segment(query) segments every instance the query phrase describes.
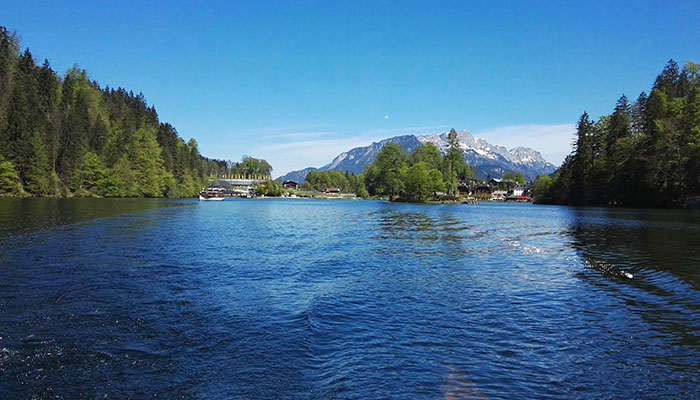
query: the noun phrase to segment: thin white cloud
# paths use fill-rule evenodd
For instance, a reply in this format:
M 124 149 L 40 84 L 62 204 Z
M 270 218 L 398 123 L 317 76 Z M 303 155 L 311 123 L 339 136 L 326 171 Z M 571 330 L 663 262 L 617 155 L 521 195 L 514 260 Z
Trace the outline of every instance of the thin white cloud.
M 485 139 L 490 143 L 504 146 L 510 149 L 519 146 L 531 148 L 540 152 L 542 156 L 556 166 L 560 166 L 564 159 L 571 151 L 571 144 L 575 134 L 576 129 L 574 124 L 555 124 L 551 125 L 539 124 L 525 124 L 523 125 L 505 126 L 474 132 L 474 136 L 480 137 Z
M 416 135 L 445 132 L 449 129 L 449 125 L 417 126 L 412 127 L 371 129 L 351 136 L 336 132 L 324 131 L 314 132 L 313 128 L 302 129 L 266 128 L 247 133 L 262 139 L 256 146 L 246 149 L 245 153 L 267 160 L 274 168 L 273 175 L 277 177 L 294 170 L 298 170 L 308 167 L 320 167 L 330 162 L 337 156 L 354 148 L 367 146 L 374 142 L 401 135 Z M 533 148 L 541 153 L 544 158 L 558 166 L 571 150 L 571 145 L 575 132 L 575 126 L 571 124 L 538 125 L 531 124 L 500 127 L 473 132 L 475 136 L 484 138 L 491 143 L 509 148 L 520 146 Z M 219 144 L 217 150 L 222 151 L 242 151 L 240 147 Z

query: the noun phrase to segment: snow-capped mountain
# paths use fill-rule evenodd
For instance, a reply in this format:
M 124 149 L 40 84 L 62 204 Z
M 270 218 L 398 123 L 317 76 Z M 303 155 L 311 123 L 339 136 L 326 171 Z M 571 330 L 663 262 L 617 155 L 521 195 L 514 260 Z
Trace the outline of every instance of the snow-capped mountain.
M 485 139 L 474 137 L 467 130 L 458 131 L 459 144 L 463 150 L 465 159 L 474 170 L 477 177 L 486 178 L 489 174 L 493 177 L 499 177 L 508 172 L 522 173 L 526 179 L 531 180 L 543 173 L 550 174 L 556 170 L 555 166 L 545 160 L 540 153 L 530 148 L 518 147 L 509 150 L 505 147 L 488 143 Z M 433 143 L 444 155 L 448 149 L 447 132 L 442 133 L 421 135 L 417 137 L 422 144 Z
M 484 179 L 488 176 L 499 177 L 508 172 L 522 173 L 529 181 L 542 173 L 550 174 L 556 170 L 555 166 L 543 159 L 540 153 L 532 149 L 524 147 L 517 147 L 510 150 L 502 146 L 489 144 L 486 140 L 472 136 L 467 130 L 458 132 L 459 143 L 464 155 L 465 159 L 474 170 L 477 177 Z M 375 161 L 380 150 L 388 142 L 394 142 L 404 148 L 408 153 L 412 153 L 418 147 L 426 143 L 433 143 L 444 155 L 448 149 L 447 132 L 442 133 L 430 134 L 416 136 L 412 135 L 398 136 L 373 143 L 369 146 L 355 148 L 336 157 L 328 164 L 317 170 L 335 170 L 359 174 L 368 165 Z M 278 179 L 303 182 L 308 172 L 317 169 L 313 167 L 291 172 Z
M 347 152 L 342 153 L 334 158 L 330 163 L 318 168 L 311 167 L 296 171 L 290 172 L 277 180 L 285 181 L 290 180 L 300 183 L 304 182 L 306 175 L 312 170 L 317 170 L 321 171 L 328 170 L 334 170 L 358 174 L 362 172 L 365 166 L 370 164 L 375 161 L 379 152 L 387 142 L 392 142 L 398 144 L 408 152 L 411 153 L 422 144 L 414 135 L 406 135 L 386 139 L 379 142 L 375 142 L 368 146 L 355 148 Z

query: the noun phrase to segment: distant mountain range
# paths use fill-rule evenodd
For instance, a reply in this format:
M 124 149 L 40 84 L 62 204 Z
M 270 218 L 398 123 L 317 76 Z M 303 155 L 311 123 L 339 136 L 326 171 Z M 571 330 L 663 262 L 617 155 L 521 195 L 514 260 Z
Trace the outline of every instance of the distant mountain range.
M 555 166 L 545 160 L 540 153 L 530 148 L 522 147 L 517 147 L 510 150 L 502 146 L 489 144 L 486 140 L 473 137 L 467 130 L 458 132 L 459 141 L 465 159 L 474 170 L 477 177 L 484 179 L 488 177 L 500 177 L 506 172 L 522 173 L 528 181 L 543 173 L 550 174 L 556 170 Z M 392 142 L 398 144 L 410 154 L 414 152 L 416 148 L 426 143 L 433 143 L 440 151 L 444 155 L 448 149 L 447 132 L 434 134 L 397 136 L 377 142 L 365 147 L 358 147 L 340 154 L 329 163 L 319 168 L 309 167 L 302 170 L 290 172 L 277 179 L 285 181 L 290 180 L 300 183 L 304 182 L 306 175 L 313 170 L 334 170 L 358 174 L 362 172 L 365 167 L 375 161 L 379 152 L 387 142 Z

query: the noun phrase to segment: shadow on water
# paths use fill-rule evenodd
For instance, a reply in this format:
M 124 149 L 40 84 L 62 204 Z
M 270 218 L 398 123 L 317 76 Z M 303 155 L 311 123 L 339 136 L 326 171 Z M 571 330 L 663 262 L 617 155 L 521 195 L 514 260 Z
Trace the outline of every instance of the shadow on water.
M 573 239 L 572 245 L 596 274 L 590 274 L 585 271 L 577 274 L 582 280 L 604 290 L 623 302 L 625 310 L 631 311 L 644 321 L 646 325 L 655 329 L 638 333 L 652 341 L 662 337 L 672 337 L 674 342 L 688 350 L 688 355 L 678 351 L 672 354 L 649 353 L 648 357 L 655 362 L 662 362 L 676 369 L 687 370 L 700 367 L 696 362 L 685 363 L 680 361 L 685 357 L 692 357 L 700 348 L 700 327 L 697 320 L 697 314 L 700 310 L 700 252 L 700 213 L 687 211 L 647 210 L 574 209 L 570 233 Z
M 619 276 L 621 271 L 630 271 L 651 270 L 667 272 L 679 278 L 696 289 L 700 289 L 700 249 L 700 212 L 668 210 L 625 210 L 603 209 L 573 209 L 570 232 L 574 240 L 572 245 L 595 268 L 605 273 Z
M 121 214 L 148 210 L 171 206 L 187 204 L 183 202 L 159 199 L 102 199 L 80 198 L 75 199 L 61 198 L 0 198 L 0 238 L 25 234 L 40 230 L 71 224 L 88 220 Z

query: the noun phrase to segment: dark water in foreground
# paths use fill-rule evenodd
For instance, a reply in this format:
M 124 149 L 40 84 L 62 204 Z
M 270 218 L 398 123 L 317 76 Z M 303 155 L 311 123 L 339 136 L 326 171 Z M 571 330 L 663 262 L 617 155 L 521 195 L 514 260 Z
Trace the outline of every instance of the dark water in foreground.
M 203 204 L 195 201 L 0 199 L 0 398 L 255 398 L 346 399 L 402 398 L 493 399 L 540 398 L 631 399 L 700 398 L 700 212 L 586 209 L 506 204 L 425 206 L 366 201 L 233 200 Z

